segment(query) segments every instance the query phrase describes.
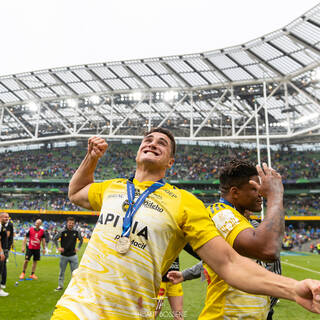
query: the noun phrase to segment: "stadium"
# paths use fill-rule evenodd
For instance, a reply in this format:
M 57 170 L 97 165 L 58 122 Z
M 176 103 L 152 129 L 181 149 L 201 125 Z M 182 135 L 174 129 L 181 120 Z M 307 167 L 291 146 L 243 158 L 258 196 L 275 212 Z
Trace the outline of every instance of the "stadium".
M 261 164 L 265 162 L 282 175 L 284 187 L 285 229 L 282 246 L 281 261 L 284 275 L 300 280 L 307 278 L 320 279 L 320 123 L 320 4 L 282 28 L 236 46 L 198 53 L 79 65 L 26 72 L 0 77 L 0 190 L 0 212 L 8 212 L 14 224 L 16 249 L 11 252 L 7 263 L 8 277 L 6 289 L 10 296 L 0 298 L 0 319 L 49 319 L 62 292 L 53 292 L 57 286 L 59 270 L 59 254 L 51 243 L 37 268 L 38 281 L 19 281 L 24 258 L 21 248 L 23 238 L 36 219 L 42 219 L 44 228 L 51 233 L 64 227 L 67 217 L 75 217 L 76 226 L 85 241 L 78 254 L 81 258 L 99 217 L 99 211 L 89 211 L 71 203 L 68 197 L 68 184 L 87 152 L 88 139 L 93 136 L 103 137 L 110 144 L 95 172 L 95 181 L 100 182 L 108 179 L 127 178 L 134 172 L 136 155 L 145 132 L 157 127 L 168 129 L 174 134 L 177 144 L 175 163 L 167 172 L 165 180 L 173 186 L 189 191 L 208 206 L 219 200 L 219 170 L 227 162 L 235 158 Z M 185 319 L 197 319 L 204 304 L 207 283 L 195 280 L 183 283 Z M 291 302 L 282 299 L 275 307 L 274 319 L 319 319 L 316 315 Z M 183 251 L 180 256 L 180 270 L 191 267 L 198 261 Z M 161 317 L 169 318 L 170 305 L 166 303 Z M 263 212 L 252 217 L 259 221 L 265 219 Z M 66 270 L 66 283 L 70 280 L 69 270 Z

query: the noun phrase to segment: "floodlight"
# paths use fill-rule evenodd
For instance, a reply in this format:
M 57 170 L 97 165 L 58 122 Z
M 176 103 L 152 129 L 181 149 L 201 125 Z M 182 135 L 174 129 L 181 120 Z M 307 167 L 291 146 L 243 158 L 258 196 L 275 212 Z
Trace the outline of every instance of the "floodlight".
M 320 68 L 318 68 L 314 70 L 313 73 L 313 80 L 317 81 L 318 83 L 320 80 Z
M 100 97 L 96 95 L 92 95 L 94 96 L 89 97 L 89 101 L 93 104 L 98 104 L 100 101 Z
M 142 99 L 142 93 L 138 91 L 137 92 L 133 92 L 132 95 L 133 100 L 138 101 Z
M 178 95 L 178 93 L 174 91 L 168 91 L 164 93 L 163 98 L 166 101 L 171 101 L 177 99 Z
M 76 107 L 77 105 L 77 101 L 74 99 L 67 99 L 66 102 L 68 106 L 72 107 Z
M 27 105 L 27 106 L 31 112 L 36 112 L 38 109 L 38 104 L 36 102 L 32 101 L 30 101 Z

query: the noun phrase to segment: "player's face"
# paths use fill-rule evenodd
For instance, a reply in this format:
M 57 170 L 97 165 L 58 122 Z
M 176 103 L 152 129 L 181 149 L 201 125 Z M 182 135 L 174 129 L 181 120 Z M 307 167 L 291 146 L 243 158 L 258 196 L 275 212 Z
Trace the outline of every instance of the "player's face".
M 174 159 L 171 155 L 171 142 L 170 138 L 166 135 L 162 133 L 158 132 L 154 132 L 144 137 L 137 153 L 137 157 L 136 158 L 137 164 L 142 163 L 148 163 L 157 165 L 158 167 L 169 168 L 173 165 Z
M 238 206 L 246 210 L 248 210 L 252 212 L 260 212 L 262 209 L 262 198 L 257 188 L 251 184 L 247 183 L 238 188 L 238 196 L 237 203 L 238 201 Z M 254 176 L 249 179 L 255 181 L 256 183 L 260 185 L 260 182 L 258 176 Z
M 36 220 L 35 224 L 36 228 L 40 228 L 41 224 L 42 226 L 42 222 L 39 218 L 39 220 Z
M 2 214 L 2 221 L 5 225 L 9 220 L 9 215 L 7 213 L 3 213 L 5 214 Z
M 69 230 L 73 229 L 73 228 L 75 224 L 76 223 L 72 220 L 68 220 L 70 221 L 67 221 L 67 227 Z

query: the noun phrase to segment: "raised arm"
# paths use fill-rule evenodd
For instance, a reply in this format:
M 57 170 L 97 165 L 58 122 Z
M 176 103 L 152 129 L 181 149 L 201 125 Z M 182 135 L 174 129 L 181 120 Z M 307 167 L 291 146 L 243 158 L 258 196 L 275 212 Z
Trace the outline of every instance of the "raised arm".
M 108 145 L 104 139 L 99 137 L 94 136 L 88 139 L 88 148 L 87 153 L 84 159 L 77 170 L 74 174 L 69 184 L 68 196 L 71 202 L 84 208 L 91 210 L 93 209 L 90 204 L 88 197 L 88 193 L 90 186 L 94 181 L 94 172 L 96 168 L 99 158 L 101 158 L 107 149 Z
M 284 277 L 273 273 L 265 269 L 249 259 L 241 256 L 226 243 L 222 237 L 215 237 L 197 250 L 197 254 L 223 279 L 232 286 L 246 292 L 254 294 L 259 294 L 277 297 L 295 301 L 306 309 L 316 313 L 320 313 L 320 281 L 308 279 L 302 281 L 298 281 L 293 279 Z
M 284 220 L 283 197 L 283 186 L 281 176 L 274 170 L 270 168 L 264 163 L 263 166 L 263 171 L 258 164 L 257 169 L 259 174 L 261 185 L 258 184 L 254 181 L 250 181 L 252 188 L 256 188 L 257 190 L 263 198 L 267 199 L 267 205 L 266 216 L 262 223 L 255 229 L 248 228 L 240 232 L 234 241 L 233 248 L 240 254 L 249 257 L 266 261 L 272 261 L 278 259 L 280 256 L 281 244 L 284 232 L 285 225 Z

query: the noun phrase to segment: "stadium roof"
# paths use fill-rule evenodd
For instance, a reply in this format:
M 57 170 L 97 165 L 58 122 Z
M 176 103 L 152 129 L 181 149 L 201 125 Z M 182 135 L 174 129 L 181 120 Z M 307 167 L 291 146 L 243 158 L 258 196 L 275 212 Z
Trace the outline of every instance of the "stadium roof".
M 56 139 L 71 139 L 99 134 L 111 138 L 133 138 L 140 137 L 143 130 L 155 126 L 165 126 L 173 130 L 178 138 L 190 140 L 254 140 L 258 132 L 261 138 L 268 136 L 276 141 L 292 141 L 309 138 L 316 139 L 320 126 L 320 28 L 320 4 L 281 29 L 238 46 L 201 53 L 75 66 L 36 71 L 0 77 L 0 145 L 6 145 Z

